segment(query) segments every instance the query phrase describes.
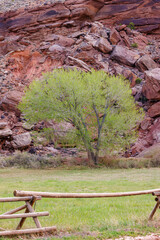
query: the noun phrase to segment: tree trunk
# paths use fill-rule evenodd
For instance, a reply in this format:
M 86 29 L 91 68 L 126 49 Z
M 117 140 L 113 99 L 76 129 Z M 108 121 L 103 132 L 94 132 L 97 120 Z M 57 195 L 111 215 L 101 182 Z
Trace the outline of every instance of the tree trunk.
M 98 163 L 98 159 L 96 155 L 95 155 L 93 151 L 89 150 L 87 150 L 88 158 L 89 160 L 93 161 L 96 166 Z
M 92 149 L 92 146 L 90 140 L 88 140 L 88 135 L 87 137 L 88 133 L 87 128 L 85 128 L 85 134 L 83 131 L 81 127 L 76 125 L 74 122 L 74 126 L 76 127 L 80 134 L 83 142 L 85 146 L 87 152 L 88 158 L 89 160 L 93 161 L 96 166 L 98 163 L 98 156 L 96 156 L 96 153 L 95 155 Z M 85 125 L 84 123 L 83 127 Z

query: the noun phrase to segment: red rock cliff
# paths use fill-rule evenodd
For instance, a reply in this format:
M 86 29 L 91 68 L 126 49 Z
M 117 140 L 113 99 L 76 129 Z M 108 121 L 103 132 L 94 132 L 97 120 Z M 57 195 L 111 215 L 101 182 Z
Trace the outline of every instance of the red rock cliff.
M 62 25 L 64 21 L 73 19 L 80 20 L 88 19 L 97 20 L 102 22 L 106 25 L 121 24 L 125 23 L 126 24 L 133 22 L 137 28 L 144 32 L 153 34 L 158 35 L 160 34 L 160 0 L 123 0 L 112 0 L 114 1 L 106 0 L 67 0 L 63 3 L 58 3 L 37 8 L 26 11 L 21 10 L 17 12 L 14 11 L 6 13 L 0 15 L 0 30 L 1 34 L 5 34 L 5 32 L 10 31 L 15 31 L 23 28 L 37 26 L 40 30 L 44 24 L 48 24 L 52 23 L 52 26 L 58 26 Z M 29 30 L 32 31 L 32 29 Z
M 31 141 L 30 136 L 23 134 L 29 129 L 24 126 L 20 118 L 20 114 L 16 106 L 22 96 L 24 87 L 28 85 L 34 79 L 41 76 L 42 72 L 50 71 L 58 67 L 62 66 L 66 68 L 76 66 L 86 70 L 91 67 L 97 69 L 103 69 L 111 74 L 122 74 L 130 81 L 133 88 L 133 94 L 139 105 L 144 107 L 146 111 L 146 119 L 141 123 L 140 142 L 135 149 L 135 153 L 160 141 L 160 96 L 159 78 L 160 66 L 160 48 L 158 42 L 160 35 L 160 0 L 149 1 L 137 0 L 128 1 L 124 0 L 107 1 L 101 0 L 96 1 L 92 0 L 67 0 L 63 3 L 57 3 L 31 9 L 21 9 L 0 14 L 0 121 L 0 149 L 12 149 L 15 144 L 16 138 L 17 134 L 20 139 L 26 138 L 27 147 Z M 132 31 L 124 25 L 119 25 L 125 23 L 128 24 L 132 21 L 140 31 L 152 34 L 150 38 L 136 31 Z M 158 70 L 150 72 L 144 77 L 144 71 L 153 69 L 158 67 Z M 141 85 L 135 86 L 137 78 L 143 80 Z M 153 87 L 153 77 L 157 87 L 155 91 Z M 115 29 L 111 27 L 115 24 L 119 24 Z M 131 46 L 136 43 L 137 50 Z M 153 40 L 157 37 L 157 41 Z

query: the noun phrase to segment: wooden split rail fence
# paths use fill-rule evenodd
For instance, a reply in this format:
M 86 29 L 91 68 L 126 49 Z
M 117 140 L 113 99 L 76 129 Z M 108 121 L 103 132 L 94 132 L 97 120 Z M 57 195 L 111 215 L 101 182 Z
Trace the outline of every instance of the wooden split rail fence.
M 151 194 L 157 197 L 155 198 L 156 204 L 151 213 L 149 217 L 149 220 L 153 220 L 152 219 L 156 211 L 160 206 L 160 189 L 151 189 L 153 190 L 137 191 L 132 192 L 110 193 L 57 193 L 45 192 L 23 191 L 14 190 L 14 196 L 16 197 L 8 198 L 0 198 L 0 203 L 8 202 L 12 202 L 25 201 L 25 204 L 17 208 L 4 213 L 0 215 L 0 219 L 10 219 L 21 218 L 21 219 L 18 225 L 15 230 L 10 230 L 10 231 L 0 228 L 0 236 L 8 236 L 13 235 L 28 234 L 41 233 L 52 232 L 56 231 L 56 227 L 55 226 L 51 227 L 42 227 L 39 221 L 38 217 L 48 216 L 50 212 L 35 212 L 33 205 L 34 205 L 36 201 L 41 200 L 41 198 L 98 198 L 117 197 L 134 196 L 138 195 Z M 29 229 L 25 229 L 21 230 L 22 227 L 27 217 L 32 217 L 36 226 L 36 228 Z M 25 209 L 25 213 L 15 214 L 16 213 Z
M 135 196 L 140 195 L 151 194 L 155 196 L 156 196 L 155 201 L 157 202 L 151 213 L 149 217 L 149 220 L 153 220 L 152 219 L 156 211 L 160 205 L 160 189 L 151 189 L 153 190 L 136 191 L 132 192 L 128 192 L 110 193 L 57 193 L 43 192 L 25 191 L 21 191 L 15 190 L 14 192 L 14 196 L 24 197 L 25 196 L 40 196 L 44 198 L 99 198 L 116 197 Z
M 56 230 L 56 227 L 42 227 L 38 218 L 38 217 L 49 216 L 49 212 L 35 212 L 35 211 L 33 207 L 37 200 L 41 200 L 42 197 L 40 196 L 26 196 L 24 197 L 16 197 L 0 198 L 0 203 L 13 202 L 25 201 L 25 204 L 21 206 L 4 213 L 0 215 L 0 219 L 13 219 L 20 218 L 20 221 L 17 227 L 16 226 L 16 230 L 7 230 L 0 228 L 0 236 L 9 236 L 13 235 L 30 234 L 41 233 L 52 232 Z M 25 229 L 21 230 L 22 227 L 26 219 L 30 217 L 33 218 L 36 228 L 29 229 Z M 14 214 L 16 213 L 25 209 L 25 213 Z

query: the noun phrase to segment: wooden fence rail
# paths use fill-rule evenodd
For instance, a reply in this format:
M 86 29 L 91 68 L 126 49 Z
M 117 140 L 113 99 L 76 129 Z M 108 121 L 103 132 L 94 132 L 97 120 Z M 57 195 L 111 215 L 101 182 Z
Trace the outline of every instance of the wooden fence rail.
M 49 216 L 49 212 L 38 212 L 34 213 L 30 213 L 16 214 L 12 215 L 14 214 L 8 214 L 0 215 L 0 219 L 11 219 L 20 218 L 35 217 L 45 216 Z
M 7 230 L 0 228 L 0 237 L 3 236 L 15 235 L 26 234 L 39 233 L 52 232 L 56 230 L 56 228 L 55 226 L 51 227 L 42 227 L 39 221 L 38 217 L 47 216 L 49 215 L 49 212 L 35 212 L 35 209 L 34 211 L 33 206 L 37 200 L 41 200 L 42 197 L 40 196 L 27 196 L 23 197 L 16 197 L 4 198 L 0 198 L 0 202 L 2 203 L 10 202 L 14 202 L 25 201 L 25 203 L 24 205 L 11 210 L 4 213 L 0 215 L 0 219 L 12 219 L 21 218 L 21 219 L 16 229 L 17 230 Z M 32 217 L 36 226 L 36 228 L 30 229 L 25 229 L 21 230 L 22 227 L 27 217 Z M 14 214 L 24 209 L 25 209 L 25 213 L 16 214 Z
M 152 194 L 156 192 L 160 192 L 160 189 L 151 189 L 153 190 L 136 191 L 132 192 L 128 192 L 110 193 L 59 193 L 43 192 L 27 191 L 23 191 L 15 190 L 13 194 L 14 194 L 14 196 L 24 197 L 27 196 L 40 196 L 46 198 L 91 198 L 116 197 L 132 196 L 148 194 Z
M 156 211 L 160 205 L 160 189 L 151 189 L 153 190 L 148 190 L 129 192 L 110 193 L 60 193 L 42 192 L 28 191 L 24 191 L 16 190 L 13 192 L 14 196 L 24 197 L 27 196 L 40 196 L 44 198 L 101 198 L 116 197 L 135 196 L 140 195 L 151 194 L 157 197 L 155 198 L 156 204 L 151 213 L 149 217 L 149 220 L 153 220 L 152 219 Z
M 12 197 L 4 198 L 0 198 L 0 202 L 13 202 L 24 201 L 28 201 L 32 200 L 33 196 L 27 196 L 23 197 Z M 40 196 L 39 199 L 37 197 L 37 201 L 38 200 L 42 198 Z

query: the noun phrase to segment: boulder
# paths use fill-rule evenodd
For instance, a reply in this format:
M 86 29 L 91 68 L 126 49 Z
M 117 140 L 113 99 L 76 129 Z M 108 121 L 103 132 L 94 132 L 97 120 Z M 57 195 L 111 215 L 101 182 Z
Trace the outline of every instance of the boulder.
M 111 55 L 111 59 L 116 60 L 116 61 L 124 64 L 130 66 L 134 66 L 134 65 L 136 62 L 140 57 L 141 56 L 136 53 L 137 52 L 132 51 L 125 47 L 120 46 L 116 46 L 113 51 Z
M 4 129 L 7 125 L 7 122 L 0 122 L 0 129 Z
M 146 148 L 147 148 L 158 143 L 160 143 L 160 118 L 156 118 L 155 120 L 152 118 L 147 117 L 141 124 L 141 128 L 139 132 L 139 138 L 138 142 L 141 142 L 143 147 Z M 140 149 L 142 150 L 137 152 L 140 152 L 144 150 L 145 149 Z M 156 150 L 159 150 L 159 154 L 160 152 L 160 148 Z
M 145 97 L 150 100 L 160 100 L 160 68 L 156 68 L 149 71 L 146 71 L 145 74 L 145 79 L 146 81 L 143 87 L 142 91 Z
M 6 38 L 4 36 L 0 36 L 0 41 L 2 41 Z
M 122 30 L 126 29 L 127 26 L 125 24 L 121 24 L 121 25 L 116 26 L 116 30 L 118 31 L 122 31 Z
M 150 129 L 150 133 L 154 142 L 153 141 L 154 144 L 159 143 L 160 143 L 160 118 L 157 118 L 154 122 Z M 159 150 L 160 152 L 160 149 Z
M 125 69 L 122 71 L 122 75 L 123 74 L 125 78 L 129 80 L 131 84 L 131 87 L 134 87 L 136 84 L 137 75 L 130 70 L 129 69 Z
M 158 102 L 154 104 L 149 108 L 148 112 L 149 116 L 153 118 L 153 117 L 157 117 L 160 116 L 160 102 Z
M 145 140 L 141 139 L 137 141 L 135 145 L 131 148 L 131 154 L 132 156 L 136 156 L 146 148 L 145 145 L 147 144 Z
M 160 143 L 158 143 L 146 149 L 139 154 L 138 157 L 150 158 L 158 156 L 160 153 Z
M 48 35 L 45 39 L 45 41 L 48 41 L 46 42 L 50 41 L 54 41 L 59 40 L 59 36 L 55 34 L 52 34 Z
M 143 56 L 139 59 L 138 60 L 136 63 L 136 67 L 142 72 L 147 71 L 145 70 L 150 70 L 158 67 L 157 63 L 148 55 L 145 55 Z
M 137 43 L 138 49 L 144 50 L 148 44 L 149 42 L 147 38 L 148 37 L 143 36 L 145 35 L 139 34 L 138 35 L 134 37 L 133 42 L 136 43 Z
M 73 46 L 73 45 L 75 42 L 75 40 L 71 38 L 64 36 L 57 36 L 59 37 L 58 44 L 61 46 L 65 47 L 69 47 Z
M 114 27 L 111 31 L 110 36 L 110 40 L 113 45 L 118 45 L 116 44 L 122 40 L 118 32 Z
M 24 133 L 17 135 L 13 136 L 13 139 L 11 143 L 15 150 L 16 149 L 23 149 L 27 147 L 31 144 L 31 138 L 30 133 L 26 132 L 28 133 Z
M 112 46 L 107 39 L 101 37 L 100 40 L 99 39 L 97 45 L 99 50 L 104 53 L 108 53 L 112 51 Z
M 14 112 L 15 112 L 17 116 L 18 115 L 20 114 L 20 110 L 17 107 L 18 103 L 21 101 L 23 94 L 24 93 L 15 90 L 13 91 L 9 91 L 9 92 L 5 94 L 0 103 L 0 107 L 2 110 Z
M 4 41 L 0 41 L 0 55 L 5 55 L 10 52 L 13 51 L 18 51 L 24 48 L 16 41 L 11 39 L 11 41 L 9 38 Z
M 98 47 L 97 43 L 98 43 L 96 38 L 94 36 L 87 34 L 89 35 L 87 35 L 83 38 L 88 41 L 93 47 Z
M 131 44 L 128 36 L 125 31 L 121 31 L 120 34 L 121 38 L 122 37 L 124 44 L 128 47 L 130 47 Z
M 94 52 L 96 51 L 91 50 L 93 51 L 82 51 L 74 56 L 76 57 L 76 58 L 81 60 L 87 64 L 89 64 L 95 66 L 97 65 L 97 62 L 95 57 L 94 56 Z M 99 66 L 99 63 L 98 64 Z
M 110 29 L 104 27 L 104 25 L 99 22 L 94 22 L 93 21 L 92 26 L 90 30 L 90 33 L 95 34 L 99 36 L 104 38 L 108 38 L 109 32 L 110 34 Z
M 63 52 L 64 48 L 57 44 L 55 44 L 51 46 L 50 45 L 49 50 L 51 52 Z
M 141 126 L 140 124 L 142 130 L 145 131 L 149 129 L 149 128 L 152 124 L 152 119 L 148 117 L 147 117 L 141 122 Z
M 12 131 L 7 127 L 3 129 L 0 129 L 0 138 L 4 138 L 12 135 Z
M 155 128 L 152 134 L 154 142 L 155 143 L 160 143 L 160 123 L 159 126 L 155 127 Z M 159 151 L 160 153 L 160 148 Z

